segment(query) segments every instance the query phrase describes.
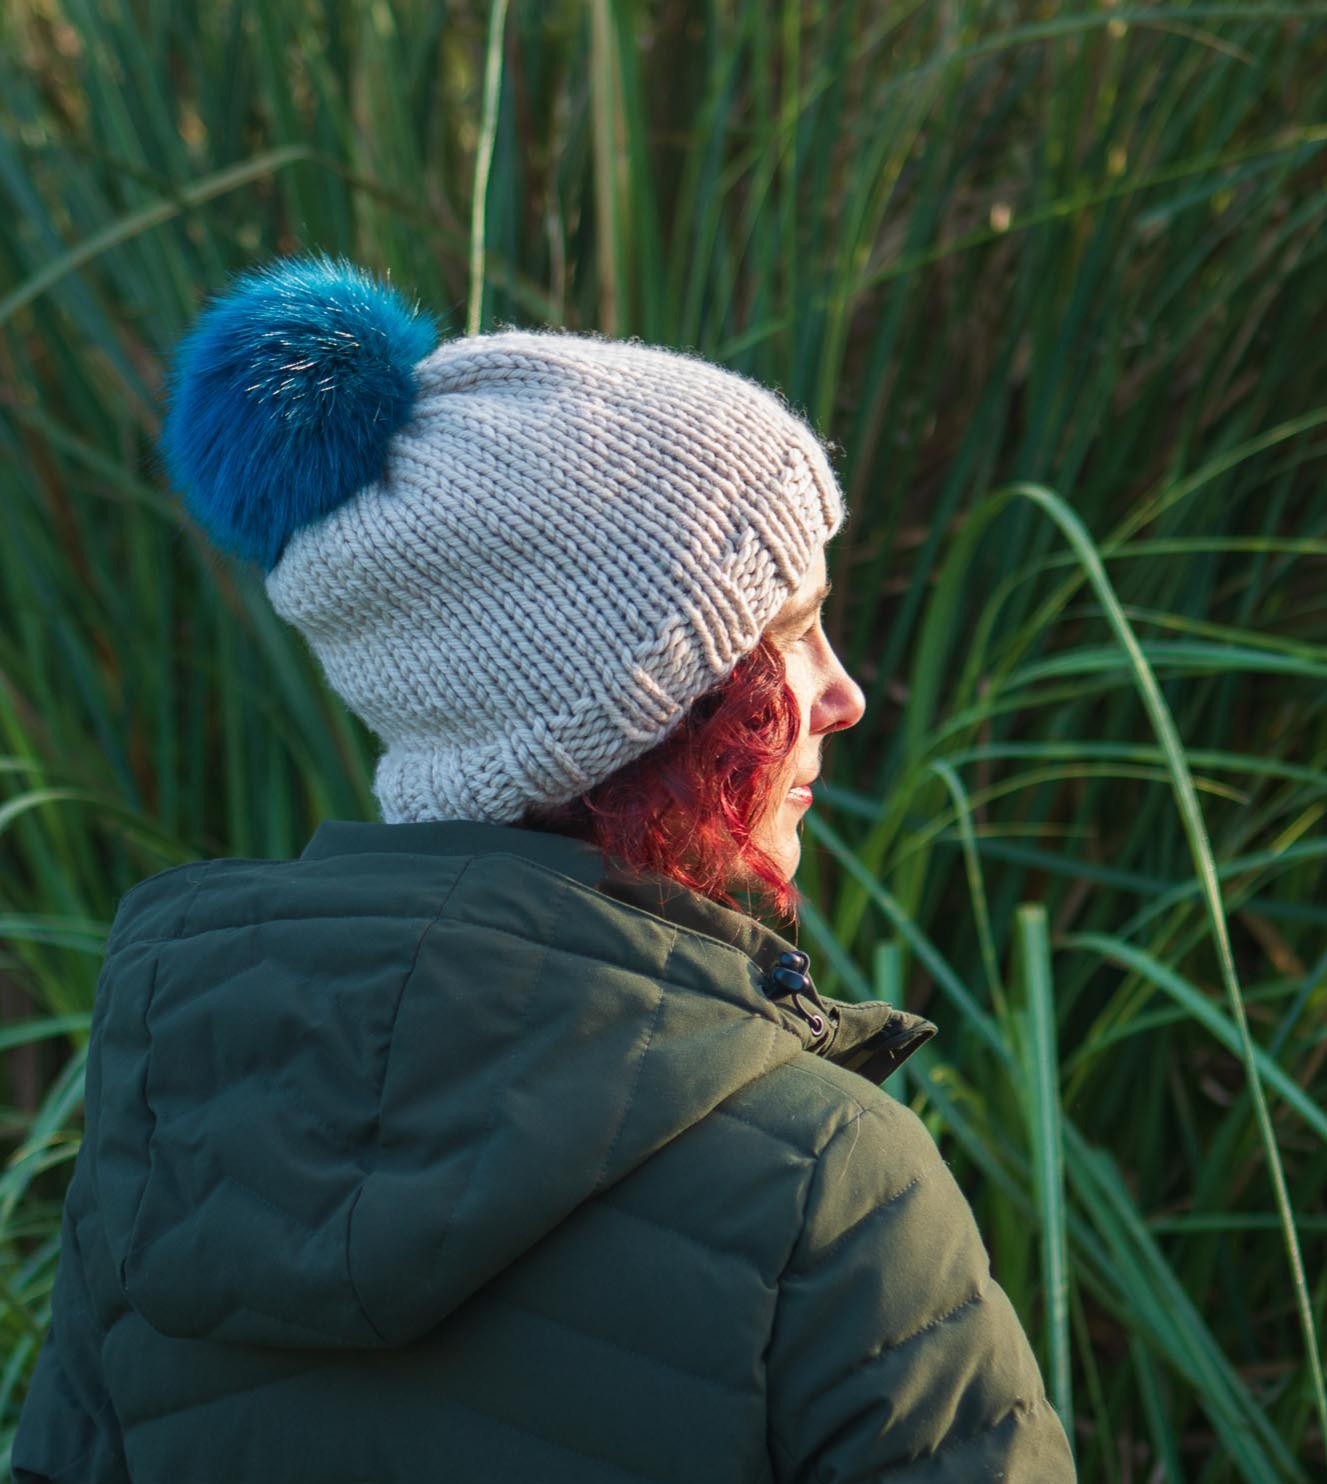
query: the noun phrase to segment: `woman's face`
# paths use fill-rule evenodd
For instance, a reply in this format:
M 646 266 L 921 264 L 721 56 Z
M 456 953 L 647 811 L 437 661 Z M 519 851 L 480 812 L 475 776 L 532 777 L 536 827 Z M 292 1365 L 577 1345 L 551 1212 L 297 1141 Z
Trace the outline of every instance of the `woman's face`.
M 843 667 L 825 635 L 820 619 L 820 608 L 829 591 L 824 551 L 821 547 L 803 581 L 765 631 L 783 655 L 789 685 L 797 699 L 800 721 L 798 738 L 768 813 L 753 832 L 754 842 L 771 856 L 789 880 L 799 865 L 801 850 L 799 827 L 813 799 L 809 785 L 820 773 L 822 740 L 827 733 L 856 725 L 866 710 L 861 689 Z

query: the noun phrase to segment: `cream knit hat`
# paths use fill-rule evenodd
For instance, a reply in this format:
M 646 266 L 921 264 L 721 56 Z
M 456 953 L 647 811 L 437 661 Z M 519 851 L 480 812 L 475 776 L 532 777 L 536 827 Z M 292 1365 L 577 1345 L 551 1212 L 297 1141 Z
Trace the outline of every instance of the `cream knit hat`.
M 206 311 L 177 354 L 162 448 L 174 482 L 219 546 L 262 561 L 274 610 L 303 633 L 339 697 L 384 741 L 373 784 L 386 823 L 450 817 L 511 824 L 532 804 L 568 801 L 663 740 L 697 698 L 723 680 L 760 636 L 844 518 L 843 499 L 819 439 L 778 398 L 749 379 L 686 354 L 593 336 L 511 331 L 445 341 L 392 291 L 346 263 L 305 258 L 252 272 Z

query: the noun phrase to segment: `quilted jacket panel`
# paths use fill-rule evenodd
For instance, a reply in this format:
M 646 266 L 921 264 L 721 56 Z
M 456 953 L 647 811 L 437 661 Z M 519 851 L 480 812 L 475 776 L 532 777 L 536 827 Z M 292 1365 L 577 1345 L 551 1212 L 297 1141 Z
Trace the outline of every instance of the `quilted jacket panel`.
M 52 1320 L 12 1453 L 17 1484 L 228 1484 L 235 1479 L 340 1484 L 530 1480 L 823 1484 L 1073 1480 L 1073 1463 L 1022 1328 L 991 1273 L 969 1208 L 921 1121 L 874 1083 L 935 1029 L 886 1005 L 846 1006 L 809 994 L 821 1017 L 766 995 L 764 974 L 787 943 L 749 918 L 657 881 L 630 880 L 581 842 L 502 827 L 446 822 L 392 826 L 328 822 L 297 861 L 221 861 L 175 868 L 139 884 L 120 903 L 98 989 L 88 1067 L 86 1132 L 66 1206 Z

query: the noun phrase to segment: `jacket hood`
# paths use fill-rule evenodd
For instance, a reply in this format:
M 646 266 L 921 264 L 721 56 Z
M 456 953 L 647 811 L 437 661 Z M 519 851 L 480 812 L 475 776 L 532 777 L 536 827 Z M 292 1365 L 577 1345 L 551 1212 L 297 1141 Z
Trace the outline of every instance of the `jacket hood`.
M 402 1345 L 424 1333 L 598 1192 L 611 1186 L 753 1079 L 809 1049 L 879 1082 L 936 1029 L 879 1001 L 855 1006 L 822 999 L 812 986 L 793 1003 L 768 997 L 765 975 L 789 944 L 762 924 L 657 877 L 632 876 L 583 842 L 516 828 L 448 821 L 388 825 L 327 821 L 297 860 L 223 860 L 176 867 L 143 881 L 123 897 L 109 936 L 94 1015 L 87 1078 L 87 1131 L 80 1159 L 94 1185 L 106 1241 L 128 1303 L 163 1334 L 280 1347 Z

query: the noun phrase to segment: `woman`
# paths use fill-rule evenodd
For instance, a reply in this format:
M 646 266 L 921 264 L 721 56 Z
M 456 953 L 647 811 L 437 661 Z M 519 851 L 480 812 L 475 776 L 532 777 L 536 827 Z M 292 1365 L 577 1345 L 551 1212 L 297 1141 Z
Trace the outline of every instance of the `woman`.
M 819 627 L 827 543 L 844 519 L 842 497 L 818 440 L 775 396 L 741 377 L 671 351 L 583 336 L 511 332 L 438 344 L 430 321 L 354 267 L 314 258 L 251 273 L 206 311 L 178 355 L 163 447 L 174 482 L 219 547 L 262 563 L 274 607 L 306 636 L 334 689 L 385 743 L 373 778 L 383 823 L 323 822 L 297 861 L 212 861 L 165 870 L 125 894 L 108 940 L 87 1065 L 87 1129 L 67 1202 L 53 1316 L 12 1454 L 18 1484 L 210 1481 L 652 1481 L 1072 1480 L 1074 1465 L 1019 1322 L 990 1272 L 970 1211 L 921 1122 L 877 1086 L 935 1027 L 883 1004 L 837 1005 L 816 993 L 805 954 L 735 906 L 741 888 L 788 912 L 802 820 L 827 734 L 857 722 L 864 704 Z

